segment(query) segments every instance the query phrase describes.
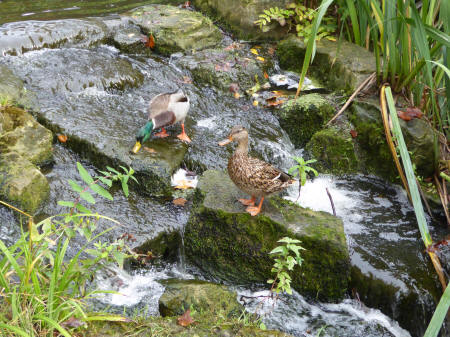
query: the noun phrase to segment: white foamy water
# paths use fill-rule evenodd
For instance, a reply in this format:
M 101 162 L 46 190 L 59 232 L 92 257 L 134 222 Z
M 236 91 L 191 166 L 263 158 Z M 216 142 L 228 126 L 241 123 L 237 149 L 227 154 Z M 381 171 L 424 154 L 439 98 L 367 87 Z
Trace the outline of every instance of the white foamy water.
M 188 175 L 186 170 L 182 169 L 178 169 L 171 178 L 171 185 L 174 186 L 185 186 L 191 188 L 196 188 L 196 187 L 198 183 L 198 178 L 199 177 L 195 176 Z
M 238 292 L 238 300 L 246 306 L 247 310 L 260 316 L 269 329 L 281 330 L 300 337 L 311 337 L 319 335 L 323 337 L 354 337 L 358 336 L 373 337 L 381 336 L 404 337 L 410 337 L 409 333 L 388 317 L 378 310 L 368 308 L 354 300 L 345 300 L 339 304 L 316 303 L 309 303 L 300 295 L 294 291 L 292 295 L 281 295 L 277 301 L 269 297 L 270 292 L 266 290 L 253 292 L 241 289 Z

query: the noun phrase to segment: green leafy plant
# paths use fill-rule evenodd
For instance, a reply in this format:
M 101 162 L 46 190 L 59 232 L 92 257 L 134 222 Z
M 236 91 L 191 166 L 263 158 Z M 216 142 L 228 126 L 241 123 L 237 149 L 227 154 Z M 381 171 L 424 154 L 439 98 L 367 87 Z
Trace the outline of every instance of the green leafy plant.
M 288 31 L 295 29 L 297 36 L 304 38 L 306 42 L 313 33 L 313 22 L 317 12 L 314 8 L 307 8 L 303 3 L 303 1 L 298 0 L 287 5 L 286 9 L 280 9 L 279 7 L 275 7 L 264 10 L 262 14 L 259 15 L 259 19 L 253 22 L 258 25 L 263 32 L 267 32 L 272 28 L 268 25 L 273 21 L 277 21 L 282 26 L 288 25 Z M 328 16 L 323 19 L 317 33 L 314 37 L 317 40 L 324 38 L 335 40 L 333 34 L 336 30 L 337 26 L 336 21 L 334 17 Z
M 0 111 L 4 109 L 10 105 L 11 105 L 11 101 L 9 97 L 7 96 L 0 96 Z
M 303 260 L 300 254 L 300 250 L 306 250 L 299 245 L 301 241 L 287 237 L 285 237 L 277 241 L 284 244 L 279 246 L 278 246 L 269 253 L 274 256 L 275 262 L 271 271 L 275 274 L 275 278 L 267 280 L 267 283 L 272 284 L 271 292 L 278 294 L 284 292 L 292 295 L 291 283 L 292 279 L 290 275 L 296 265 L 301 266 Z
M 307 178 L 307 173 L 311 172 L 314 176 L 318 176 L 318 172 L 313 168 L 308 165 L 314 163 L 318 160 L 313 159 L 305 161 L 302 157 L 295 157 L 297 156 L 291 158 L 297 162 L 297 165 L 295 165 L 289 168 L 288 173 L 294 176 L 294 177 L 298 176 L 299 178 L 299 193 L 297 199 L 298 200 L 300 196 L 301 188 L 301 187 L 305 185 Z
M 59 204 L 71 208 L 68 213 L 51 216 L 35 224 L 30 216 L 28 232 L 23 232 L 19 240 L 8 248 L 0 239 L 0 285 L 2 300 L 0 314 L 0 335 L 37 336 L 52 336 L 56 335 L 71 336 L 69 330 L 74 327 L 82 326 L 85 322 L 95 320 L 126 321 L 125 317 L 109 314 L 89 314 L 85 311 L 86 307 L 85 301 L 101 291 L 89 290 L 88 286 L 97 271 L 107 263 L 113 262 L 121 266 L 125 258 L 133 253 L 127 248 L 122 238 L 110 243 L 98 241 L 101 237 L 113 228 L 109 228 L 97 234 L 98 221 L 102 219 L 118 225 L 118 221 L 92 212 L 80 204 L 81 199 L 91 203 L 96 203 L 91 191 L 112 200 L 110 193 L 99 185 L 100 180 L 108 186 L 115 180 L 122 181 L 122 188 L 132 176 L 133 169 L 126 170 L 124 175 L 110 168 L 95 180 L 81 164 L 77 163 L 80 176 L 87 185 L 84 189 L 74 181 L 68 182 L 79 195 L 78 199 L 74 202 L 60 201 Z M 85 244 L 69 258 L 67 254 L 70 244 L 77 234 L 85 239 Z M 124 189 L 125 194 L 129 189 Z

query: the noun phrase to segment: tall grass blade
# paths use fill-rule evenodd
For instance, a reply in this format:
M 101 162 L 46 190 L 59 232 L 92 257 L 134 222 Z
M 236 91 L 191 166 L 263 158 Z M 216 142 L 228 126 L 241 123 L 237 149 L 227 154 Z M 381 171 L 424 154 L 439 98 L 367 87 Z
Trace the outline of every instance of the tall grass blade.
M 17 327 L 6 324 L 0 322 L 0 328 L 1 328 L 12 331 L 13 332 L 22 337 L 32 337 L 32 336 L 28 334 L 28 333 L 21 329 Z
M 424 337 L 436 337 L 438 334 L 449 309 L 450 303 L 450 283 L 446 288 L 446 289 L 441 298 L 424 335 Z
M 297 98 L 300 92 L 310 63 L 314 58 L 316 46 L 316 38 L 319 27 L 324 16 L 328 8 L 333 2 L 333 0 L 323 0 L 314 19 L 312 24 L 312 28 L 311 33 L 308 40 L 303 64 L 300 78 L 298 88 L 296 93 L 295 98 Z
M 357 14 L 355 6 L 353 0 L 346 0 L 347 8 L 349 12 L 350 17 L 353 31 L 354 38 L 354 42 L 359 45 L 361 45 L 361 41 L 360 28 Z
M 1 239 L 0 241 L 0 249 L 14 269 L 15 272 L 21 280 L 22 282 L 23 280 L 24 273 L 22 268 L 18 263 L 14 257 L 5 245 Z
M 52 319 L 48 317 L 41 315 L 36 315 L 35 318 L 41 320 L 45 322 L 52 327 L 60 332 L 63 336 L 68 337 L 72 337 L 70 333 L 55 321 Z

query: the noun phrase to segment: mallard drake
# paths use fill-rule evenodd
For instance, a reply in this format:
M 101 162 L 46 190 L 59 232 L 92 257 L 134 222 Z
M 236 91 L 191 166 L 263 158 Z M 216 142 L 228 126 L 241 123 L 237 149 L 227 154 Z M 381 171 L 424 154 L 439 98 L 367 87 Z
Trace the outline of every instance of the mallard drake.
M 228 165 L 228 173 L 231 179 L 239 189 L 251 195 L 251 199 L 238 199 L 241 203 L 247 206 L 246 211 L 255 216 L 260 213 L 265 196 L 285 189 L 295 181 L 290 175 L 276 168 L 270 164 L 262 160 L 248 156 L 248 131 L 242 126 L 234 126 L 231 131 L 228 137 L 219 143 L 221 147 L 233 141 L 237 141 L 238 145 L 233 155 L 229 158 Z M 258 206 L 255 206 L 256 198 L 261 196 L 261 199 Z
M 149 139 L 154 129 L 162 128 L 161 132 L 155 134 L 155 136 L 162 138 L 167 137 L 168 135 L 164 127 L 180 122 L 181 122 L 182 132 L 177 137 L 183 141 L 188 142 L 192 142 L 185 132 L 184 124 L 190 105 L 188 96 L 180 89 L 178 91 L 170 93 L 161 93 L 152 98 L 148 106 L 149 115 L 147 123 L 139 130 L 136 136 L 136 142 L 132 150 L 132 152 L 136 154 L 139 150 L 144 142 Z

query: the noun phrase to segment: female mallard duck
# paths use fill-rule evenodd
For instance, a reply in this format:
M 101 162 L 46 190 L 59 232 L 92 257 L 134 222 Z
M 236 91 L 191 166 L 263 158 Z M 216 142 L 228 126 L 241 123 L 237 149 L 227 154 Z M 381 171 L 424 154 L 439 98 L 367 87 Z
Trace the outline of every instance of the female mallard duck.
M 154 129 L 162 128 L 161 132 L 154 135 L 161 138 L 169 136 L 164 128 L 165 127 L 181 121 L 182 133 L 176 137 L 186 142 L 192 142 L 185 132 L 184 124 L 190 105 L 188 96 L 187 97 L 180 88 L 178 91 L 171 93 L 163 93 L 156 96 L 150 101 L 148 109 L 149 111 L 149 115 L 147 123 L 140 129 L 136 136 L 136 142 L 132 150 L 132 152 L 136 154 L 139 150 L 144 142 L 149 139 Z
M 238 146 L 228 162 L 228 173 L 231 179 L 239 189 L 251 195 L 251 199 L 238 199 L 241 203 L 248 206 L 246 210 L 253 216 L 257 215 L 260 212 L 265 196 L 282 190 L 286 188 L 294 182 L 291 176 L 286 173 L 259 159 L 248 156 L 248 132 L 243 126 L 234 126 L 231 131 L 227 139 L 220 142 L 218 145 L 223 146 L 233 141 L 238 141 Z M 261 197 L 259 205 L 255 206 L 256 197 Z

